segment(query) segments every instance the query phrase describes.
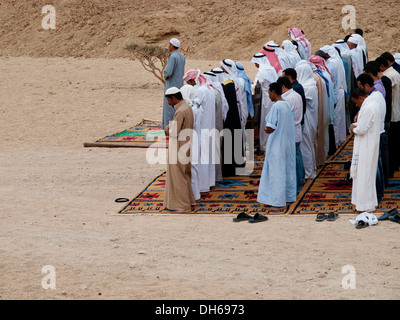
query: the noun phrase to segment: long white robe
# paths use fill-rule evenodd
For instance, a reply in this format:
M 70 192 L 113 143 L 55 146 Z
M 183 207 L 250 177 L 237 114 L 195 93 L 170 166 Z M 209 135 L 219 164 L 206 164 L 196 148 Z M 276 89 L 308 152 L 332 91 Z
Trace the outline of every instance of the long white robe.
M 266 153 L 257 197 L 257 201 L 271 206 L 280 207 L 286 206 L 288 202 L 294 202 L 297 196 L 296 189 L 296 155 L 294 125 L 293 113 L 289 105 L 286 101 L 278 101 L 273 104 L 270 112 L 267 116 L 265 121 L 267 126 L 275 130 L 270 135 L 267 144 Z
M 335 75 L 336 77 L 334 85 L 334 89 L 336 94 L 337 100 L 336 106 L 334 112 L 334 121 L 335 143 L 337 149 L 346 139 L 347 130 L 346 127 L 346 120 L 345 97 L 345 93 L 347 90 L 347 83 L 346 74 L 343 62 L 338 53 L 336 49 L 332 46 L 328 46 L 321 47 L 321 50 L 330 55 L 328 61 L 330 64 L 335 66 Z
M 268 114 L 272 106 L 272 102 L 269 97 L 268 91 L 269 89 L 269 85 L 277 80 L 278 76 L 274 68 L 270 64 L 267 58 L 265 56 L 261 58 L 257 58 L 253 57 L 252 62 L 259 64 L 259 71 L 256 76 L 254 80 L 254 86 L 258 81 L 261 87 L 262 96 L 260 120 L 260 130 L 259 134 L 260 148 L 261 151 L 265 151 L 267 143 L 268 135 L 264 130 L 265 126 L 265 118 Z
M 216 175 L 215 168 L 215 147 L 214 143 L 215 141 L 210 134 L 215 130 L 215 97 L 213 91 L 205 85 L 195 85 L 199 101 L 203 108 L 203 115 L 201 123 L 201 130 L 202 130 L 200 139 L 201 143 L 201 155 L 199 169 L 200 192 L 206 192 L 210 191 L 210 187 L 215 186 Z
M 379 104 L 374 97 L 369 96 L 364 101 L 360 109 L 356 125 L 358 126 L 354 129 L 354 141 L 352 162 L 350 172 L 352 180 L 353 178 L 352 198 L 351 202 L 355 205 L 357 211 L 368 212 L 373 212 L 378 204 L 376 188 L 376 177 L 379 154 L 381 115 Z
M 312 69 L 309 65 L 300 65 L 296 67 L 297 77 L 299 83 L 303 86 L 307 104 L 306 111 L 304 117 L 303 138 L 300 145 L 305 171 L 305 179 L 314 179 L 316 175 L 316 166 L 315 143 L 318 125 L 318 113 L 319 109 L 318 104 L 318 90 Z
M 197 91 L 193 86 L 189 85 L 184 85 L 180 90 L 184 99 L 192 108 L 194 119 L 194 124 L 192 140 L 191 165 L 191 169 L 192 177 L 191 175 L 192 189 L 195 200 L 199 200 L 201 197 L 200 192 L 199 163 L 201 155 L 200 141 L 201 131 L 201 126 L 203 113 L 203 109 L 197 96 Z

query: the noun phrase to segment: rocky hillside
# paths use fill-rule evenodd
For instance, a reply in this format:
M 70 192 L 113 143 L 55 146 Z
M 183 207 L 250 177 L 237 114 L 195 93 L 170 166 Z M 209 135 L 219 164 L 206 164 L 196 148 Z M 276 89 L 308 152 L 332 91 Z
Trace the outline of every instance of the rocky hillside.
M 364 30 L 370 56 L 375 57 L 384 51 L 398 52 L 400 45 L 400 24 L 397 14 L 398 0 L 376 2 L 371 0 L 358 1 L 336 0 L 332 1 L 288 0 L 273 1 L 237 0 L 230 1 L 204 0 L 193 1 L 187 0 L 46 0 L 0 0 L 0 56 L 64 57 L 105 58 L 126 58 L 130 56 L 123 47 L 130 43 L 166 45 L 171 36 L 179 38 L 182 43 L 182 53 L 193 59 L 249 59 L 266 41 L 273 40 L 278 43 L 288 38 L 287 31 L 290 27 L 299 26 L 313 45 L 313 50 L 342 38 L 353 30 L 343 30 L 342 21 L 346 16 L 341 9 L 347 4 L 353 5 L 356 10 L 356 25 Z M 44 5 L 52 5 L 56 11 L 56 28 L 47 30 L 42 29 L 42 20 L 45 15 L 41 11 Z

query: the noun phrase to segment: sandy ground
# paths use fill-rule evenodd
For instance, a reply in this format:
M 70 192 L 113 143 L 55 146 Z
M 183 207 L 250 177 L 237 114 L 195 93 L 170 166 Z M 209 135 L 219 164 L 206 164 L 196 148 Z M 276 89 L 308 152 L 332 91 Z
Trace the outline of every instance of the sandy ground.
M 84 148 L 83 144 L 130 127 L 143 118 L 161 119 L 162 85 L 136 62 L 122 59 L 0 58 L 0 115 L 1 119 L 0 188 L 0 299 L 365 299 L 400 299 L 400 263 L 399 224 L 384 220 L 374 227 L 358 230 L 348 221 L 356 215 L 342 215 L 337 221 L 317 223 L 314 216 L 271 216 L 268 222 L 259 224 L 232 223 L 232 215 L 217 216 L 203 215 L 138 215 L 120 216 L 115 213 L 124 205 L 113 201 L 119 197 L 132 198 L 156 175 L 166 168 L 162 165 L 150 166 L 145 159 L 146 149 L 130 148 Z M 55 267 L 56 288 L 44 290 L 42 268 L 48 265 Z M 353 266 L 355 273 L 355 289 L 345 289 L 342 285 L 344 266 Z M 189 60 L 186 68 L 199 67 L 204 70 L 217 66 L 219 62 Z M 253 66 L 245 64 L 252 77 L 256 71 Z

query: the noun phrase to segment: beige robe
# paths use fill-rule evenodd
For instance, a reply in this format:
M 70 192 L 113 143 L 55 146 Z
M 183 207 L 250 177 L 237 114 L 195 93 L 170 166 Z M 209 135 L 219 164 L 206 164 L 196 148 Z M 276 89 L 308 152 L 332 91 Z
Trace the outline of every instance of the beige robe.
M 215 98 L 215 103 L 216 101 L 215 108 L 216 113 L 215 120 L 215 126 L 219 133 L 223 130 L 223 126 L 224 122 L 223 119 L 222 102 L 222 98 L 220 92 L 214 88 Z M 218 155 L 216 160 L 215 168 L 216 182 L 221 182 L 223 179 L 222 175 L 221 156 L 221 146 L 222 140 L 223 139 L 219 138 L 215 145 L 216 145 L 216 155 Z
M 329 130 L 328 132 L 329 124 L 329 113 L 327 109 L 328 103 L 327 98 L 328 100 L 326 86 L 324 80 L 317 74 L 319 73 L 314 72 L 314 78 L 316 82 L 318 90 L 318 122 L 316 138 L 315 143 L 315 152 L 316 164 L 317 168 L 324 165 L 327 157 L 328 151 L 326 147 L 329 137 Z
M 192 206 L 195 202 L 191 184 L 191 163 L 190 159 L 191 153 L 191 147 L 192 131 L 194 127 L 194 118 L 192 108 L 183 100 L 174 107 L 175 113 L 171 127 L 169 129 L 169 143 L 166 178 L 164 202 L 164 207 L 170 210 L 185 211 L 190 211 Z M 179 141 L 180 134 L 186 137 L 183 141 Z M 191 129 L 183 134 L 182 130 Z

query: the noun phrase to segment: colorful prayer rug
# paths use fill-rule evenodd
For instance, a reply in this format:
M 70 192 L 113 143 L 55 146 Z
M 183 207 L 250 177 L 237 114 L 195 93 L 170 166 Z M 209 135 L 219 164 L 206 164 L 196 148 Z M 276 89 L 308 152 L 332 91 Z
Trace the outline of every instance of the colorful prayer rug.
M 282 211 L 267 212 L 265 206 L 257 202 L 258 186 L 264 161 L 264 156 L 254 156 L 254 167 L 251 174 L 226 178 L 207 194 L 203 195 L 193 210 L 193 214 L 237 214 L 244 211 L 249 214 L 262 213 L 267 213 L 271 215 L 282 214 L 293 214 L 297 215 L 335 212 L 349 214 L 354 214 L 354 207 L 351 203 L 351 195 L 352 185 L 346 182 L 345 177 L 349 171 L 345 166 L 347 162 L 352 160 L 353 137 L 349 136 L 345 143 L 330 157 L 322 168 L 318 170 L 317 177 L 313 180 L 308 180 L 299 195 L 296 202 L 289 205 Z M 159 175 L 142 191 L 116 214 L 154 214 L 158 213 L 165 214 L 174 213 L 163 208 L 164 192 L 166 172 Z M 400 172 L 396 172 L 395 177 L 390 180 L 389 187 L 385 189 L 384 196 L 377 209 L 379 213 L 400 207 Z
M 307 182 L 299 196 L 297 202 L 291 206 L 289 213 L 294 214 L 311 214 L 335 212 L 340 214 L 344 213 L 355 214 L 355 206 L 351 204 L 352 185 L 346 181 L 346 175 L 349 171 L 348 162 L 352 160 L 353 138 L 352 135 L 347 138 L 345 143 L 340 147 L 334 155 L 329 158 L 325 165 L 318 173 L 315 179 Z M 377 208 L 377 212 L 384 212 L 400 206 L 400 173 L 396 172 L 394 178 L 390 179 L 389 186 L 385 190 L 384 195 Z
M 164 131 L 161 127 L 161 121 L 156 121 L 143 119 L 142 121 L 135 126 L 118 133 L 102 138 L 93 143 L 84 142 L 84 147 L 141 147 L 145 148 L 152 147 L 167 147 L 168 137 L 166 137 Z
M 264 156 L 255 156 L 249 174 L 225 178 L 211 191 L 203 195 L 194 208 L 193 214 L 237 214 L 241 212 L 245 212 L 249 214 L 262 213 L 267 213 L 264 205 L 256 201 L 257 197 L 258 187 L 264 160 Z M 163 206 L 166 171 L 158 176 L 142 191 L 122 209 L 117 214 L 153 213 L 161 213 L 166 214 L 174 212 L 166 210 Z M 284 213 L 287 208 L 283 211 L 270 212 L 271 214 Z

